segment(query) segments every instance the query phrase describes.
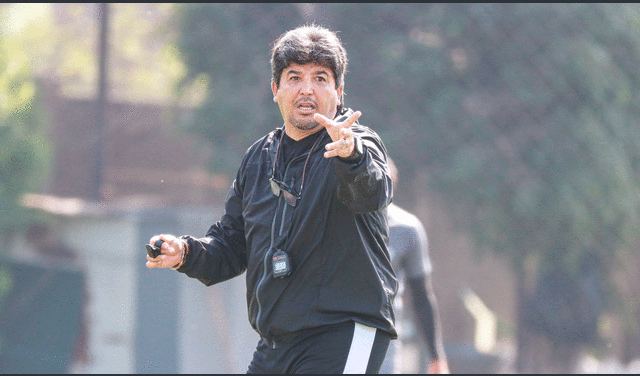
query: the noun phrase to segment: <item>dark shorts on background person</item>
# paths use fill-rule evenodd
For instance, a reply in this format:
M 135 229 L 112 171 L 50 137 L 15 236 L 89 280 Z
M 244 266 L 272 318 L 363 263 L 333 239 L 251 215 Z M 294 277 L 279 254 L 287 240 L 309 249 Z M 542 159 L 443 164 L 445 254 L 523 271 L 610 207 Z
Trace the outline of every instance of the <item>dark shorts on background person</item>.
M 274 349 L 273 344 L 264 339 L 260 340 L 248 369 L 247 374 L 277 373 L 282 374 L 327 374 L 360 373 L 374 374 L 378 373 L 391 339 L 391 335 L 387 332 L 351 321 L 346 323 L 319 327 L 305 330 L 293 335 L 281 344 L 277 344 Z

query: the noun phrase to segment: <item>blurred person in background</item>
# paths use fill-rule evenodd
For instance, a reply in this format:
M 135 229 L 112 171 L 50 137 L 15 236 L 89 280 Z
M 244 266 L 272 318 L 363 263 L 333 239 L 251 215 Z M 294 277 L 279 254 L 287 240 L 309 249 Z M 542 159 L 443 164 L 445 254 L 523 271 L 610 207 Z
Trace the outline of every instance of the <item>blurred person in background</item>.
M 403 366 L 407 355 L 406 350 L 409 340 L 409 318 L 412 317 L 413 327 L 417 327 L 417 335 L 421 337 L 428 350 L 430 362 L 428 368 L 428 373 L 437 374 L 449 373 L 448 364 L 444 350 L 438 308 L 430 277 L 432 267 L 428 253 L 428 238 L 423 225 L 417 217 L 396 205 L 392 203 L 387 208 L 389 227 L 389 251 L 393 267 L 397 274 L 399 286 L 398 293 L 394 302 L 394 311 L 396 315 L 396 327 L 399 333 L 398 341 L 392 341 L 380 372 L 386 374 L 407 372 Z M 395 164 L 389 156 L 387 160 L 390 170 L 392 180 L 395 186 L 398 180 L 398 172 Z M 402 297 L 407 297 L 412 310 L 412 315 L 407 311 L 406 302 Z M 427 357 L 418 356 L 422 359 Z
M 150 238 L 150 245 L 162 239 L 160 255 L 155 258 L 148 255 L 146 266 L 150 268 L 172 268 L 209 286 L 246 273 L 247 301 L 250 324 L 261 337 L 248 368 L 249 373 L 378 373 L 391 339 L 396 339 L 392 304 L 397 288 L 397 280 L 388 257 L 386 208 L 392 198 L 392 183 L 387 164 L 386 148 L 377 134 L 369 128 L 356 123 L 361 114 L 343 107 L 344 76 L 347 64 L 346 52 L 335 32 L 310 24 L 284 33 L 271 45 L 272 91 L 285 125 L 272 131 L 257 141 L 247 150 L 227 196 L 222 219 L 211 226 L 203 238 L 163 234 Z M 252 111 L 251 103 L 247 101 L 247 111 Z

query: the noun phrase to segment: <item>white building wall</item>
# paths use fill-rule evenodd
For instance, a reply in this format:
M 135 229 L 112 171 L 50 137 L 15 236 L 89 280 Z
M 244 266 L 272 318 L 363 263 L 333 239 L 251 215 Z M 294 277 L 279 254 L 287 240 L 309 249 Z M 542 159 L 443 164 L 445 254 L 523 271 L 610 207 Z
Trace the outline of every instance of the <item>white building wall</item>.
M 73 367 L 72 372 L 92 374 L 133 373 L 147 373 L 147 369 L 140 369 L 140 349 L 136 347 L 136 331 L 140 330 L 139 313 L 138 283 L 144 283 L 144 266 L 146 253 L 141 240 L 141 231 L 149 217 L 149 212 L 131 211 L 87 215 L 61 216 L 56 226 L 66 244 L 76 250 L 86 273 L 89 290 L 89 300 L 87 311 L 89 329 L 90 363 Z M 245 373 L 259 338 L 250 326 L 247 317 L 245 273 L 235 278 L 217 285 L 208 287 L 196 280 L 180 274 L 176 280 L 179 284 L 177 326 L 165 329 L 177 331 L 177 373 Z M 206 211 L 190 208 L 173 209 L 177 216 L 177 228 L 165 231 L 176 235 L 189 234 L 202 237 L 213 222 L 219 219 L 221 211 Z M 152 270 L 159 273 L 174 273 L 178 272 Z M 152 316 L 163 312 L 150 312 Z
M 135 262 L 144 262 L 140 256 L 139 247 L 134 244 L 138 227 L 134 216 L 126 215 L 118 215 L 105 217 L 83 216 L 64 218 L 61 228 L 66 242 L 77 251 L 85 268 L 89 290 L 89 301 L 87 310 L 89 330 L 90 362 L 83 368 L 76 371 L 86 373 L 135 373 L 134 366 L 133 336 L 135 321 L 135 291 L 132 287 L 136 280 Z
M 181 305 L 179 327 L 180 338 L 179 353 L 181 373 L 197 374 L 204 373 L 219 373 L 230 374 L 245 373 L 258 341 L 259 337 L 249 324 L 246 303 L 246 292 L 245 273 L 237 277 L 219 284 L 207 287 L 199 281 L 185 276 L 181 280 Z M 219 219 L 221 212 L 203 212 L 195 210 L 186 210 L 181 212 L 180 221 L 182 228 L 180 234 L 188 234 L 198 237 L 203 236 L 212 223 Z

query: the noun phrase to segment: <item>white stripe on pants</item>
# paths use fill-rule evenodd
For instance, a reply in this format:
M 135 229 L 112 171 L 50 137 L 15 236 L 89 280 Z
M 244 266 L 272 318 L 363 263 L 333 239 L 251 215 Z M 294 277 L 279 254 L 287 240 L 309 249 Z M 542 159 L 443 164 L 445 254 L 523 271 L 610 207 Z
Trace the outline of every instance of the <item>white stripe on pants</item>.
M 346 374 L 364 374 L 367 368 L 376 333 L 376 328 L 366 326 L 356 322 L 355 324 L 353 338 L 343 373 Z

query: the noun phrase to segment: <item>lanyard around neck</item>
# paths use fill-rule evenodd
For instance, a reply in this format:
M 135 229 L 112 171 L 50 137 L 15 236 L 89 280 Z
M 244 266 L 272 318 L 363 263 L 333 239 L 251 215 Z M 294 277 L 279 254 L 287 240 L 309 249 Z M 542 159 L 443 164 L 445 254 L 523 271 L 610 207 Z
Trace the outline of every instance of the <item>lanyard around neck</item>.
M 311 155 L 320 139 L 323 137 L 319 134 L 317 138 L 311 147 L 304 164 L 301 182 L 301 186 L 300 191 L 298 197 L 301 197 L 302 191 L 304 186 L 304 182 L 305 178 L 307 165 Z M 277 182 L 274 177 L 275 177 L 275 170 L 276 164 L 279 154 L 280 148 L 282 144 L 285 132 L 284 127 L 282 132 L 276 152 L 274 158 L 272 169 L 272 173 L 271 180 Z

